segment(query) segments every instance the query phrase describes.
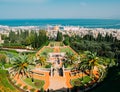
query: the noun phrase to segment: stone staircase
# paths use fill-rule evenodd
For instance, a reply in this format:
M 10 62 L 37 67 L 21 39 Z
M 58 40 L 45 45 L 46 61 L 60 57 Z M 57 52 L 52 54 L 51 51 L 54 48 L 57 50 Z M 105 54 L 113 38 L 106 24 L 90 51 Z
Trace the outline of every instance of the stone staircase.
M 59 75 L 56 71 L 53 77 L 50 77 L 50 81 L 49 90 L 59 90 L 61 91 L 54 91 L 57 92 L 68 92 L 66 91 L 67 87 L 66 85 L 66 81 L 65 77 L 59 76 Z M 53 91 L 49 91 L 51 92 Z

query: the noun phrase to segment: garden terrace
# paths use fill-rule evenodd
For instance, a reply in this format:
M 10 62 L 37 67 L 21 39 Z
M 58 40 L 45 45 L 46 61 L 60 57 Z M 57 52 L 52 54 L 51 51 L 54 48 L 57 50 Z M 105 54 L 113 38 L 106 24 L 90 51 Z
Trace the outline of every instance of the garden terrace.
M 8 77 L 8 72 L 5 70 L 0 70 L 0 92 L 19 92 L 13 85 L 12 86 L 8 80 L 7 75 Z
M 53 52 L 53 48 L 47 47 L 43 47 L 39 55 L 41 56 L 45 56 L 49 54 L 47 53 Z
M 65 45 L 61 42 L 50 42 L 48 46 L 52 47 L 57 46 L 63 46 Z
M 89 61 L 91 62 L 96 61 L 97 61 L 99 57 L 95 56 L 98 58 L 92 58 L 95 60 L 92 60 L 88 57 L 86 53 L 83 52 L 81 56 L 81 54 L 79 55 L 80 57 L 81 62 L 77 63 L 78 59 L 78 57 L 76 61 L 76 58 L 78 55 L 71 47 L 67 46 L 61 45 L 61 43 L 54 43 L 56 42 L 50 44 L 55 44 L 52 46 L 49 44 L 48 46 L 45 46 L 39 50 L 36 54 L 37 57 L 39 57 L 39 59 L 35 60 L 35 67 L 34 65 L 31 69 L 32 73 L 30 72 L 30 78 L 28 78 L 25 76 L 20 76 L 19 80 L 16 74 L 15 78 L 13 75 L 11 79 L 12 80 L 17 81 L 13 84 L 15 85 L 22 89 L 29 91 L 32 90 L 35 90 L 31 92 L 34 92 L 36 89 L 36 91 L 42 88 L 47 91 L 49 88 L 54 90 L 58 90 L 58 89 L 63 87 L 68 88 L 73 88 L 76 86 L 80 87 L 84 85 L 84 87 L 88 88 L 89 86 L 94 85 L 97 81 L 98 83 L 99 78 L 101 77 L 99 72 L 98 69 L 99 68 L 91 68 L 93 69 L 93 73 L 94 77 L 92 80 L 92 77 L 90 75 L 90 71 L 86 71 L 89 69 L 85 69 L 85 71 L 82 71 L 79 69 L 78 68 L 76 64 L 77 64 L 80 66 L 84 64 L 84 65 L 89 66 L 86 64 L 90 63 L 86 61 Z M 35 54 L 27 54 L 28 58 L 28 60 L 32 60 L 32 56 L 33 58 Z M 10 50 L 9 53 L 6 51 L 1 51 L 1 53 L 6 54 L 7 57 L 7 54 L 11 54 L 10 53 Z M 11 52 L 14 55 L 14 53 L 16 57 L 21 56 L 16 52 Z M 44 63 L 42 64 L 38 61 L 42 61 L 42 60 L 45 61 L 45 64 Z M 52 59 L 50 59 L 50 57 L 53 58 L 55 62 L 51 63 L 52 61 Z M 65 61 L 68 66 L 69 67 L 65 67 Z M 95 54 L 96 53 L 92 53 L 91 55 Z M 86 60 L 85 62 L 83 59 L 87 59 Z M 50 60 L 49 61 L 51 62 L 46 62 L 46 61 Z M 32 81 L 34 78 L 34 82 Z M 55 87 L 54 89 L 54 85 L 56 85 Z M 41 56 L 42 58 L 42 59 L 40 58 Z M 64 57 L 65 59 L 65 60 L 63 59 Z M 106 68 L 104 67 L 103 67 L 104 69 Z M 21 58 L 20 61 L 22 60 Z M 59 65 L 58 67 L 58 63 Z M 103 64 L 102 66 L 104 66 Z M 59 60 L 59 63 L 58 62 Z M 61 62 L 62 61 L 64 62 Z M 29 66 L 29 63 L 28 64 Z M 75 69 L 77 70 L 74 70 Z M 60 85 L 57 85 L 58 84 Z
M 50 53 L 56 53 L 56 52 L 60 53 L 64 52 L 64 53 L 77 54 L 71 47 L 67 46 L 58 46 L 52 47 L 48 46 L 44 46 L 43 48 L 39 50 L 36 54 L 36 56 L 45 56 L 45 57 Z
M 22 78 L 23 81 L 27 84 L 31 86 L 36 89 L 36 88 L 39 89 L 43 88 L 43 87 L 45 83 L 43 80 L 34 79 L 34 82 L 32 82 L 31 78 Z
M 46 56 L 45 57 L 49 54 L 47 53 L 53 52 L 53 48 L 47 47 L 49 46 L 45 46 L 39 50 L 36 54 L 36 57 L 42 56 Z
M 71 47 L 67 46 L 62 46 L 64 47 L 60 47 L 60 52 L 63 52 L 73 54 L 77 54 Z

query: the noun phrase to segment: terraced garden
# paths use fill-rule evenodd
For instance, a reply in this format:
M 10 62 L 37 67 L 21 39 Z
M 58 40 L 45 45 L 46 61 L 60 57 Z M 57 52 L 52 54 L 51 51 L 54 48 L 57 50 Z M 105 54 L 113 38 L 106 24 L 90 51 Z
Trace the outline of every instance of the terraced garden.
M 78 87 L 85 85 L 85 84 L 90 82 L 91 80 L 92 79 L 88 76 L 84 76 L 83 78 L 81 77 L 76 79 L 72 79 L 71 82 L 72 86 L 80 86 Z
M 61 47 L 60 50 L 60 52 L 70 53 L 71 54 L 75 54 L 70 48 L 66 47 Z
M 81 72 L 85 74 L 85 75 L 84 77 L 83 75 L 81 76 L 79 75 L 81 71 L 84 67 L 85 66 L 90 66 L 87 64 L 92 64 L 90 63 L 96 64 L 96 63 L 100 64 L 100 66 L 102 62 L 103 63 L 100 71 L 105 70 L 105 68 L 107 65 L 113 62 L 113 64 L 114 66 L 114 62 L 111 58 L 111 60 L 107 59 L 104 59 L 100 57 L 95 56 L 95 53 L 89 53 L 87 51 L 83 53 L 85 54 L 80 55 L 82 54 L 78 55 L 81 57 L 81 62 L 78 63 L 80 67 L 74 66 L 72 65 L 75 65 L 76 57 L 73 56 L 75 55 L 68 55 L 67 60 L 63 62 L 64 66 L 66 63 L 69 67 L 69 64 L 72 68 L 69 69 L 76 68 L 74 69 L 78 69 L 73 73 L 77 73 L 74 75 L 69 75 L 74 72 L 71 71 L 65 78 L 69 81 L 68 82 L 67 86 L 69 87 L 68 85 L 69 83 L 74 89 L 74 87 L 78 87 L 81 91 L 81 87 L 86 87 L 91 86 L 91 82 L 92 84 L 92 85 L 96 82 L 99 82 L 95 80 L 97 79 L 100 77 L 101 71 L 98 75 L 98 77 L 96 77 L 94 76 L 93 78 L 86 72 L 88 69 L 84 69 L 85 71 Z M 41 89 L 46 87 L 47 89 L 49 86 L 49 84 L 46 84 L 48 85 L 44 87 L 44 86 L 48 81 L 46 78 L 44 81 L 43 81 L 40 76 L 39 81 L 36 77 L 36 79 L 34 79 L 34 83 L 31 78 L 25 78 L 25 79 L 21 77 L 23 81 L 23 85 L 17 81 L 17 85 L 20 88 L 31 92 L 35 92 L 37 90 L 41 90 Z M 68 46 L 60 46 L 59 47 L 60 43 L 57 43 L 57 46 L 53 47 L 49 46 L 46 46 L 41 49 L 38 51 L 39 56 L 44 56 L 45 56 L 45 59 L 42 57 L 43 58 L 39 60 L 42 61 L 46 61 L 46 57 L 49 54 L 47 53 L 55 52 L 55 49 L 59 50 L 59 52 L 63 52 L 73 54 L 77 53 Z M 20 92 L 8 81 L 7 76 L 8 75 L 6 70 L 0 70 L 0 92 Z M 11 58 L 15 56 L 15 57 L 20 56 L 19 54 L 15 52 L 5 51 L 0 51 L 1 55 L 5 54 L 7 57 L 11 57 Z M 48 63 L 44 65 L 44 62 L 42 62 L 41 66 L 46 66 L 43 68 L 50 68 L 51 65 Z M 3 68 L 8 69 L 8 67 L 12 67 L 10 63 L 6 62 L 5 67 Z M 32 60 L 33 56 L 35 56 L 35 54 L 27 54 L 28 58 Z M 22 65 L 27 67 L 29 64 L 24 63 Z M 95 66 L 97 65 L 94 65 L 91 69 Z M 96 70 L 97 74 L 99 72 Z M 49 72 L 48 75 L 46 77 L 50 76 L 49 75 Z M 109 65 L 110 68 L 112 65 Z M 100 69 L 99 66 L 97 69 Z M 91 72 L 95 75 L 94 72 Z M 88 58 L 88 60 L 85 59 Z M 37 64 L 37 62 L 34 63 Z M 92 62 L 97 62 L 95 63 Z M 14 83 L 15 84 L 16 86 L 16 83 Z M 92 60 L 91 58 L 92 56 Z M 24 59 L 23 61 L 25 61 Z M 38 63 L 40 63 L 39 61 Z M 107 62 L 108 64 L 106 64 Z M 93 80 L 94 78 L 94 82 Z M 45 81 L 47 80 L 47 82 Z M 76 92 L 75 90 L 74 92 Z
M 44 56 L 49 55 L 47 54 L 53 52 L 53 48 L 47 47 L 46 47 L 39 53 L 41 56 Z
M 11 83 L 10 85 L 10 82 L 8 81 L 8 77 L 7 79 L 8 74 L 6 70 L 0 70 L 0 92 L 20 92 L 15 88 L 14 87 Z

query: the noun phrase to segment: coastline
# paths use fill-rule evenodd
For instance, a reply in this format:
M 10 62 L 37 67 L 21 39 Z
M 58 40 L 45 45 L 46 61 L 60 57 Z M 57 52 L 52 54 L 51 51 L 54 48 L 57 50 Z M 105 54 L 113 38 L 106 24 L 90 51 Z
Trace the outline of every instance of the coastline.
M 113 29 L 120 29 L 120 20 L 118 19 L 61 19 L 63 18 L 59 19 L 51 19 L 47 18 L 49 19 L 0 19 L 0 25 L 5 26 L 15 27 L 18 26 L 16 27 L 21 26 L 35 26 L 44 27 L 48 25 L 54 25 L 69 26 L 78 26 L 88 28 L 98 28 Z

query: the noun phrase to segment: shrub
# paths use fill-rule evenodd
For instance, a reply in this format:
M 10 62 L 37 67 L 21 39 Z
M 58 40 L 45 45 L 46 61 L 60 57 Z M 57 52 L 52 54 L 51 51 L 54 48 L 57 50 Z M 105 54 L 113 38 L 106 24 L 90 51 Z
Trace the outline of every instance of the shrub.
M 60 43 L 60 46 L 63 46 L 63 43 Z
M 17 84 L 18 87 L 21 87 L 23 85 L 21 84 Z
M 55 45 L 52 43 L 51 42 L 50 47 L 53 47 Z
M 72 87 L 73 86 L 81 86 L 81 81 L 78 77 L 78 79 L 75 79 L 71 80 Z
M 35 89 L 33 88 L 29 90 L 31 91 L 29 92 L 35 92 Z
M 6 55 L 2 54 L 0 54 L 0 63 L 5 64 L 6 62 Z
M 44 67 L 46 68 L 50 68 L 51 67 L 51 63 L 49 63 Z
M 35 84 L 34 82 L 35 86 L 38 86 L 36 87 L 41 86 L 41 82 L 35 82 Z
M 74 86 L 80 86 L 81 84 L 80 80 L 76 80 L 75 82 L 74 80 Z
M 85 77 L 81 78 L 71 80 L 72 87 L 73 86 L 81 86 L 86 84 L 90 82 L 91 80 L 92 79 L 88 76 L 83 76 Z
M 47 52 L 43 52 L 43 55 L 47 56 Z
M 15 84 L 16 84 L 16 80 L 11 81 Z
M 83 84 L 89 83 L 91 80 L 90 76 L 84 76 L 83 79 L 83 81 L 81 77 L 80 81 L 81 79 Z
M 45 89 L 41 88 L 41 92 L 44 92 L 44 90 Z
M 23 89 L 26 90 L 29 88 L 27 86 L 23 86 Z

